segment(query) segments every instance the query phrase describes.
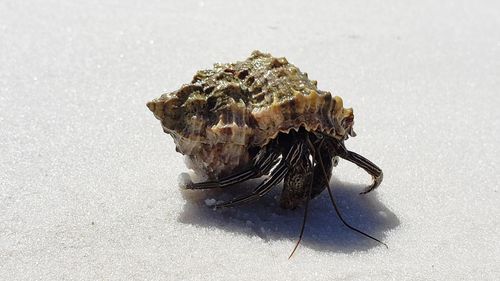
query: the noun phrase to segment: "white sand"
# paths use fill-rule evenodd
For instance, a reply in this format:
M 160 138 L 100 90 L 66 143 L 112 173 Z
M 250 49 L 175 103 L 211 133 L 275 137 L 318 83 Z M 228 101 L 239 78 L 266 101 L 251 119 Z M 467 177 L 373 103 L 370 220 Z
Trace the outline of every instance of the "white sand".
M 0 1 L 0 280 L 145 280 L 500 280 L 500 195 L 499 190 L 500 90 L 500 1 L 324 1 L 315 4 L 299 1 L 253 1 L 252 5 L 227 1 L 112 1 L 86 1 L 77 4 L 63 1 Z M 177 177 L 187 171 L 181 155 L 175 152 L 173 142 L 146 107 L 145 102 L 189 81 L 197 69 L 210 67 L 214 61 L 227 62 L 246 58 L 254 48 L 286 57 L 319 82 L 319 87 L 344 97 L 345 105 L 355 107 L 357 137 L 348 141 L 347 146 L 383 167 L 385 180 L 377 192 L 362 197 L 356 194 L 371 181 L 362 170 L 344 161 L 335 169 L 333 182 L 344 214 L 351 223 L 388 243 L 389 250 L 343 227 L 334 214 L 326 194 L 313 201 L 303 244 L 291 260 L 287 260 L 299 231 L 303 211 L 281 211 L 272 195 L 253 205 L 217 212 L 206 206 L 238 192 L 180 192 Z

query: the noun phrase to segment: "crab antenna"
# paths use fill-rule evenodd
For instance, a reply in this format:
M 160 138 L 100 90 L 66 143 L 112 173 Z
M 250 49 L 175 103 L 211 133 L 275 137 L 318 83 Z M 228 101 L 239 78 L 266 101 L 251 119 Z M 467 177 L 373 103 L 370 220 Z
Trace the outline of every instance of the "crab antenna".
M 316 157 L 319 159 L 319 163 L 323 172 L 326 185 L 330 199 L 337 215 L 344 225 L 350 229 L 358 233 L 379 243 L 383 245 L 388 249 L 388 245 L 380 240 L 354 227 L 345 221 L 341 214 L 330 187 L 326 171 L 323 164 L 321 157 Z M 323 143 L 323 139 L 319 146 L 320 149 Z
M 314 172 L 312 172 L 312 174 L 308 190 L 308 195 L 307 200 L 305 204 L 304 212 L 303 221 L 300 232 L 299 237 L 291 253 L 288 258 L 289 259 L 291 258 L 298 247 L 303 237 L 303 233 L 304 233 L 307 216 L 309 202 L 311 199 L 312 184 L 314 179 Z M 314 148 L 314 147 L 310 141 L 308 136 L 307 135 L 307 140 L 309 147 L 313 153 L 313 155 L 317 154 Z M 312 169 L 314 167 L 315 161 L 313 161 L 312 165 Z M 313 157 L 314 160 L 314 156 Z

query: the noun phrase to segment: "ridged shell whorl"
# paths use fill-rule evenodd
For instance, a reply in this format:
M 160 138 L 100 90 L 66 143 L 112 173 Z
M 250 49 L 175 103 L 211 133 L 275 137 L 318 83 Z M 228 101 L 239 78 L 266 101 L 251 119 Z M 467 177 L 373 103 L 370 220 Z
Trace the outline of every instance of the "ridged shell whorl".
M 253 147 L 262 147 L 282 132 L 287 133 L 292 129 L 298 130 L 301 126 L 312 132 L 322 132 L 338 139 L 345 139 L 348 135 L 352 135 L 353 114 L 352 109 L 344 109 L 341 97 L 334 97 L 328 92 L 318 90 L 316 81 L 308 79 L 307 73 L 303 73 L 284 58 L 276 58 L 255 50 L 247 60 L 228 64 L 215 64 L 213 69 L 198 71 L 190 84 L 183 85 L 179 90 L 165 94 L 146 105 L 161 122 L 165 132 L 173 136 L 178 151 L 188 156 L 195 172 L 206 174 L 210 179 L 229 174 L 234 170 L 247 165 L 250 160 L 249 149 Z

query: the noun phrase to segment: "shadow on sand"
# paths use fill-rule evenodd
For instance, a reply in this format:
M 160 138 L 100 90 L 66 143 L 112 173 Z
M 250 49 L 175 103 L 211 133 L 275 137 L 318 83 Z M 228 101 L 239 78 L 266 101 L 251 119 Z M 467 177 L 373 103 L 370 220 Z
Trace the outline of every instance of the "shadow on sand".
M 216 210 L 204 203 L 215 200 L 228 200 L 233 197 L 248 193 L 258 183 L 254 181 L 221 190 L 205 190 L 201 191 L 181 190 L 186 202 L 178 220 L 182 223 L 191 224 L 206 227 L 217 227 L 224 230 L 244 235 L 261 237 L 264 241 L 290 239 L 293 243 L 297 240 L 303 217 L 304 209 L 288 210 L 281 209 L 278 203 L 281 186 L 276 187 L 274 192 L 262 198 L 257 202 L 231 208 Z M 380 245 L 376 242 L 365 237 L 345 227 L 336 215 L 326 191 L 324 191 L 321 195 L 311 201 L 309 207 L 309 212 L 301 247 L 308 247 L 320 251 L 328 251 L 348 253 L 367 250 Z M 388 231 L 398 226 L 400 222 L 396 215 L 381 203 L 376 196 L 376 191 L 366 195 L 359 195 L 365 186 L 341 183 L 334 179 L 331 185 L 334 189 L 334 195 L 344 217 L 351 225 L 383 241 Z

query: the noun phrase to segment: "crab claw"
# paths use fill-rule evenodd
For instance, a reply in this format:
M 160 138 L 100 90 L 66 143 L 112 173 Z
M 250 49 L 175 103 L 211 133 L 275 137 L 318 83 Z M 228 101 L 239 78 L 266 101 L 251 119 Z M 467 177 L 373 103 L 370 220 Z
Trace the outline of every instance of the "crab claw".
M 365 194 L 370 192 L 377 188 L 382 182 L 383 180 L 383 173 L 381 170 L 380 173 L 378 176 L 373 176 L 372 174 L 373 182 L 369 187 L 365 188 L 366 189 L 358 194 Z
M 347 149 L 342 142 L 337 142 L 337 150 L 338 156 L 355 164 L 365 170 L 369 174 L 373 177 L 373 183 L 363 191 L 359 194 L 365 194 L 375 189 L 380 185 L 383 180 L 383 173 L 381 169 L 376 165 L 369 160 L 362 156 L 354 152 L 347 150 Z

